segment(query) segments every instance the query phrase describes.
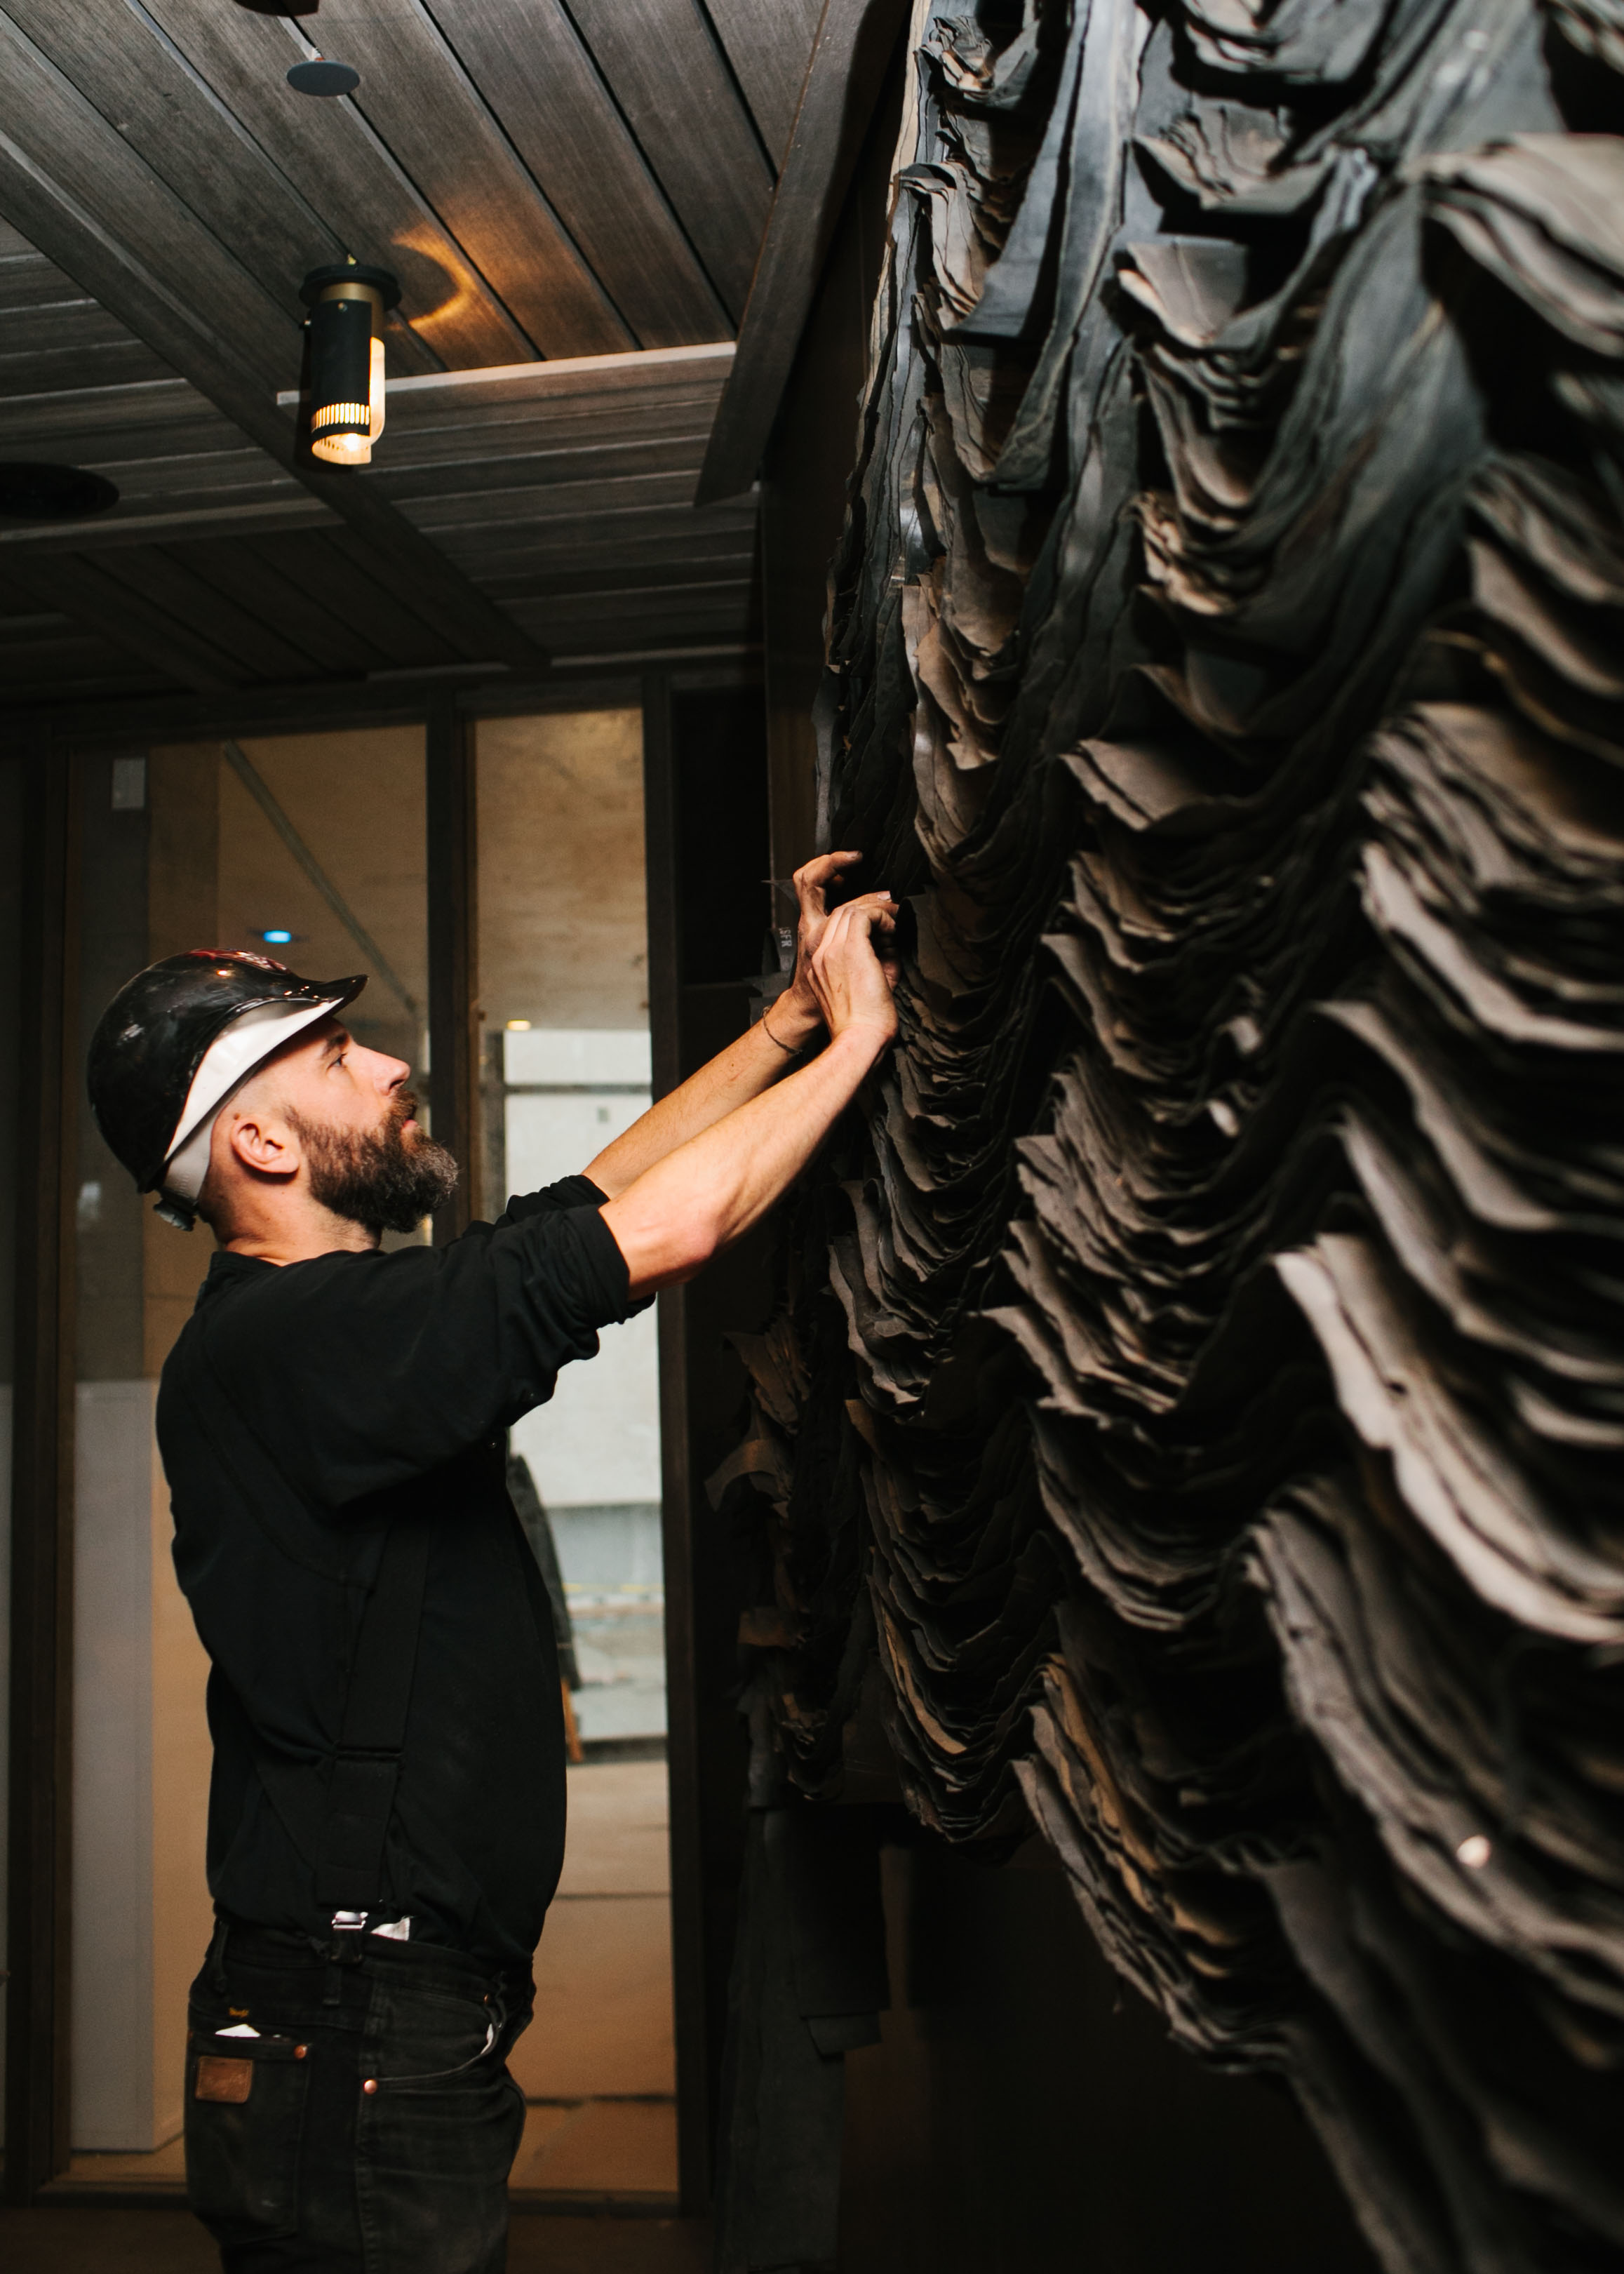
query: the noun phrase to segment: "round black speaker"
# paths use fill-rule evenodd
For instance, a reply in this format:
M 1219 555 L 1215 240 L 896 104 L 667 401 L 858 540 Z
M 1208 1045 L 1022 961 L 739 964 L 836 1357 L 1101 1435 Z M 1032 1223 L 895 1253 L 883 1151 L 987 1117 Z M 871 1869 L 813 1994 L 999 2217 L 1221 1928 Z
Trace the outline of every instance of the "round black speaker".
M 0 516 L 54 520 L 86 518 L 107 511 L 118 501 L 119 493 L 116 485 L 100 475 L 66 465 L 33 462 L 0 462 Z
M 359 84 L 359 74 L 352 66 L 323 58 L 318 58 L 296 64 L 288 70 L 286 77 L 289 85 L 301 94 L 312 96 L 332 97 L 347 94 Z

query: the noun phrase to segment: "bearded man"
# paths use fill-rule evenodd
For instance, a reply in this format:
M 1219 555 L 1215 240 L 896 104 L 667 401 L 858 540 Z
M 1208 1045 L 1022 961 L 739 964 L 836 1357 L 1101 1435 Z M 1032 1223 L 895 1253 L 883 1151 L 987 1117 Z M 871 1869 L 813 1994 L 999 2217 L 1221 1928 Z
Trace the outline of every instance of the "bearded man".
M 365 982 L 310 983 L 260 955 L 196 950 L 139 974 L 104 1014 L 89 1056 L 91 1101 L 108 1143 L 172 1223 L 207 1222 L 219 1243 L 193 1313 L 163 1368 L 156 1424 L 175 1512 L 175 1566 L 212 1664 L 207 1702 L 214 1751 L 207 1860 L 218 1924 L 192 1996 L 185 2108 L 188 2193 L 233 2274 L 497 2274 L 505 2259 L 508 2177 L 525 2114 L 505 2058 L 531 2011 L 530 1960 L 562 1860 L 565 1803 L 561 1703 L 549 1606 L 504 1485 L 505 1431 L 552 1394 L 561 1365 L 595 1354 L 598 1331 L 690 1276 L 758 1220 L 806 1163 L 895 1035 L 891 966 L 881 954 L 897 908 L 879 893 L 826 911 L 825 887 L 858 856 L 829 855 L 802 870 L 797 976 L 763 1019 L 586 1166 L 443 1246 L 381 1251 L 383 1230 L 409 1231 L 453 1191 L 456 1164 L 417 1125 L 405 1065 L 357 1044 L 338 1017 Z

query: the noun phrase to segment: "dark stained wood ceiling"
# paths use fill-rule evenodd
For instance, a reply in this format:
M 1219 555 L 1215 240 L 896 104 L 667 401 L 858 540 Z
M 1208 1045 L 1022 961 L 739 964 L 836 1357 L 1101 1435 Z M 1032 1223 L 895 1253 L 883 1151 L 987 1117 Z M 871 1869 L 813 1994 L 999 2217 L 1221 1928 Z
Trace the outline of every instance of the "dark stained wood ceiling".
M 754 509 L 748 497 L 695 511 L 691 501 L 821 11 L 819 0 L 334 0 L 300 19 L 256 15 L 228 0 L 0 0 L 0 459 L 53 459 L 107 474 L 121 495 L 108 516 L 54 525 L 0 517 L 0 703 L 299 683 L 387 673 L 738 649 L 752 637 Z M 309 267 L 348 255 L 391 267 L 403 289 L 388 335 L 389 425 L 365 471 L 320 469 L 301 448 L 293 400 L 301 358 L 299 283 Z M 360 87 L 336 101 L 296 94 L 285 72 L 317 51 L 355 66 Z

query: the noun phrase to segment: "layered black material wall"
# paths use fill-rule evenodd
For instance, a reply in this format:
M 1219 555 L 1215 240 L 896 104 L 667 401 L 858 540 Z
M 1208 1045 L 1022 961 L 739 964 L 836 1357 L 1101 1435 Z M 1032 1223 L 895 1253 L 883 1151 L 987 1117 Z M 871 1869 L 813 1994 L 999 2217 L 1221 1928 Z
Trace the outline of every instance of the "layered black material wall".
M 1283 2076 L 1300 2097 L 1383 2263 L 1408 2274 L 1614 2268 L 1624 2255 L 1624 41 L 1601 0 L 1168 1 L 920 0 L 850 510 L 835 569 L 821 794 L 825 841 L 855 845 L 918 915 L 898 1048 L 789 1225 L 777 1320 L 742 1347 L 756 1386 L 750 1441 L 718 1489 L 756 1503 L 766 1566 L 755 1679 L 793 1781 L 832 1800 L 878 1708 L 910 1808 L 934 1831 L 994 1856 L 1038 1826 L 1109 1961 L 1208 2063 Z

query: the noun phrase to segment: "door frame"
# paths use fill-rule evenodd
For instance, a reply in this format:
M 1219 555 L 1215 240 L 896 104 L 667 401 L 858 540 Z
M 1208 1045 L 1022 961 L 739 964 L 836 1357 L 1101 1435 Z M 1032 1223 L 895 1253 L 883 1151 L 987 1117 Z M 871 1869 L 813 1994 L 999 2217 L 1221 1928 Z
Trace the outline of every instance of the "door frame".
M 670 720 L 671 692 L 760 683 L 759 665 L 743 659 L 651 672 L 411 689 L 393 685 L 130 701 L 12 714 L 2 764 L 22 767 L 26 810 L 15 1310 L 17 1361 L 13 1421 L 4 2200 L 112 2204 L 111 2189 L 68 2183 L 71 2109 L 73 1461 L 74 1445 L 74 1128 L 78 1105 L 79 795 L 83 758 L 112 744 L 124 753 L 169 742 L 414 724 L 425 732 L 431 1086 L 435 1130 L 469 1167 L 462 1193 L 435 1239 L 455 1237 L 479 1208 L 475 1154 L 479 1056 L 476 731 L 478 718 L 638 706 L 643 716 L 651 1037 L 657 1096 L 680 1077 Z M 713 1951 L 707 1957 L 699 1737 L 696 1720 L 692 1486 L 688 1469 L 688 1346 L 680 1290 L 660 1299 L 659 1336 L 671 1782 L 672 1902 L 681 2210 L 699 2213 L 710 2202 L 715 2040 Z

